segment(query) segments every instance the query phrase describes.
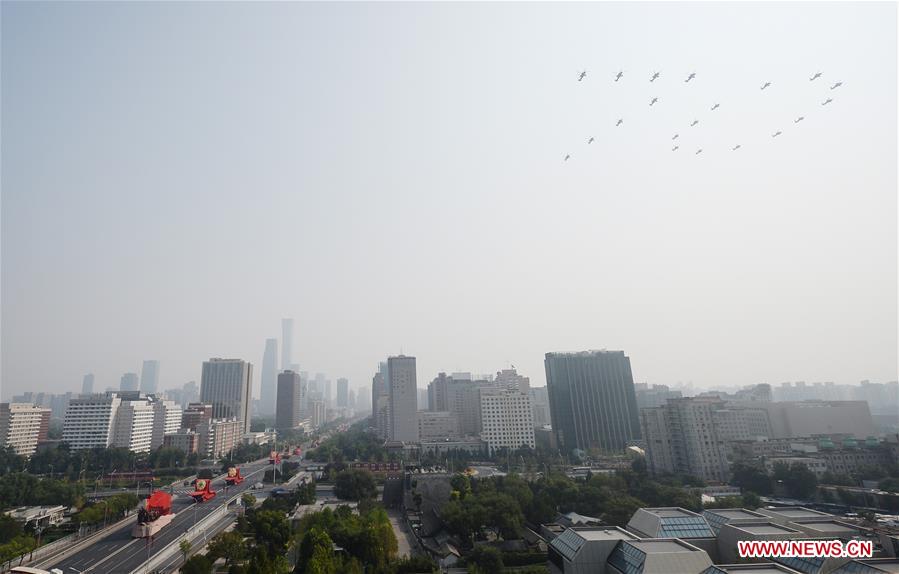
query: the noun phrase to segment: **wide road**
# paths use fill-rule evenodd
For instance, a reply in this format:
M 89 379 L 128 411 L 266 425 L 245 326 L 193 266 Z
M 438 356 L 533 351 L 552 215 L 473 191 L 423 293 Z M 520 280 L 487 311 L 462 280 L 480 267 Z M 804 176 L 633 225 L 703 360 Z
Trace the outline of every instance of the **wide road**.
M 241 466 L 241 473 L 245 479 L 242 484 L 225 489 L 224 478 L 214 480 L 212 485 L 218 496 L 202 503 L 196 503 L 185 493 L 180 493 L 178 488 L 173 499 L 173 511 L 176 515 L 172 522 L 161 530 L 153 539 L 132 539 L 130 533 L 135 522 L 130 522 L 126 525 L 113 531 L 93 544 L 58 562 L 44 565 L 45 569 L 58 568 L 66 574 L 73 574 L 77 572 L 97 574 L 129 574 L 170 543 L 181 537 L 189 528 L 222 505 L 225 500 L 252 488 L 252 485 L 261 480 L 261 476 L 268 465 L 266 461 L 259 461 Z

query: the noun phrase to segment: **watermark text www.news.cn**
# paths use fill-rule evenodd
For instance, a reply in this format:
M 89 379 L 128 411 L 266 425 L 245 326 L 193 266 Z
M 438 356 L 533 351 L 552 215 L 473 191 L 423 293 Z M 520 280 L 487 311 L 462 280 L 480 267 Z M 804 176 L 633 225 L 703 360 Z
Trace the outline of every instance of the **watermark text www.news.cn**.
M 853 540 L 845 542 L 838 540 L 779 540 L 775 541 L 738 541 L 738 553 L 741 558 L 766 558 L 777 557 L 790 558 L 799 557 L 852 558 L 871 558 L 873 554 L 873 542 L 869 540 Z

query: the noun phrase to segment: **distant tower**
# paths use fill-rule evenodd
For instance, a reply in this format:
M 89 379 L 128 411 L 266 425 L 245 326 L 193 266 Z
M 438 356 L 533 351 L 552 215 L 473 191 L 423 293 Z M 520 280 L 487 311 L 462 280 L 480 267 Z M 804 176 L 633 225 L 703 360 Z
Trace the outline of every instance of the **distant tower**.
M 260 413 L 264 415 L 270 415 L 275 413 L 276 409 L 276 404 L 278 369 L 278 344 L 277 339 L 270 339 L 266 340 L 261 372 Z
M 282 321 L 281 362 L 281 370 L 290 370 L 292 365 L 292 352 L 293 322 L 293 318 L 284 318 Z
M 88 374 L 84 375 L 82 385 L 82 394 L 93 394 L 94 376 L 93 372 Z
M 158 360 L 143 360 L 140 383 L 140 391 L 146 394 L 155 394 L 158 388 L 159 374 L 159 369 L 160 365 Z
M 349 393 L 348 380 L 345 378 L 337 378 L 336 401 L 337 407 L 349 407 Z
M 280 430 L 288 430 L 296 427 L 301 423 L 303 412 L 303 404 L 305 400 L 305 382 L 301 380 L 299 374 L 288 370 L 279 374 L 277 378 L 276 428 Z
M 121 376 L 120 382 L 120 391 L 139 391 L 140 381 L 139 376 L 135 373 L 126 373 Z

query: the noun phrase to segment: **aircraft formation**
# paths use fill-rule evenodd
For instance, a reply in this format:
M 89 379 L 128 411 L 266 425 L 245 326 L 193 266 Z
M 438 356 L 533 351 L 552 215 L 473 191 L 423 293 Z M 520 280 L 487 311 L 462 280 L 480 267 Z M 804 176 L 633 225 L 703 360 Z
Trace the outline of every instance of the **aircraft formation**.
M 665 104 L 659 96 L 651 96 L 648 104 L 650 108 Z M 654 70 L 648 78 L 649 83 L 654 83 L 662 77 L 662 73 Z M 620 70 L 612 77 L 614 83 L 618 83 L 625 78 L 625 70 Z M 760 91 L 765 91 L 776 88 L 772 81 L 764 81 L 760 87 Z M 697 77 L 697 72 L 691 72 L 684 78 L 684 83 L 689 83 Z M 577 76 L 577 82 L 583 82 L 587 76 L 587 70 L 581 70 Z M 822 71 L 816 71 L 808 80 L 812 82 L 817 80 L 823 76 Z M 829 88 L 831 92 L 843 86 L 843 81 L 836 81 Z M 624 118 L 619 117 L 613 126 L 617 128 L 624 124 Z M 824 107 L 833 102 L 833 98 L 829 97 L 819 104 Z M 770 135 L 772 139 L 777 138 L 784 133 L 779 129 Z M 804 121 L 805 117 L 800 115 L 792 121 L 794 125 Z M 743 148 L 741 143 L 736 143 L 730 150 L 735 152 Z M 716 102 L 710 107 L 710 111 L 717 111 L 722 104 Z M 699 119 L 694 119 L 688 126 L 694 128 L 700 124 Z M 563 161 L 567 162 L 573 156 L 569 153 L 565 153 Z M 587 140 L 587 145 L 592 144 L 595 140 L 595 136 L 590 136 Z M 699 155 L 703 153 L 703 147 L 695 150 L 694 155 Z M 676 152 L 680 149 L 680 145 L 673 145 L 671 151 Z M 681 136 L 676 132 L 670 140 L 675 141 Z

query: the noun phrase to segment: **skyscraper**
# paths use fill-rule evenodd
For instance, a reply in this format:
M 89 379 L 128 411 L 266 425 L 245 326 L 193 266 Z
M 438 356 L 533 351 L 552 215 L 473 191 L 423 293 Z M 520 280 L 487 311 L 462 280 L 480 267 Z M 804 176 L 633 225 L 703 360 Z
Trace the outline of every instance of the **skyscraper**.
M 275 413 L 276 409 L 277 382 L 278 374 L 278 345 L 277 340 L 271 338 L 266 340 L 261 372 L 260 413 L 264 415 L 270 415 Z
M 243 432 L 249 432 L 251 419 L 250 411 L 252 374 L 252 364 L 239 359 L 229 359 L 213 358 L 203 363 L 200 396 L 200 402 L 213 405 L 213 419 L 220 419 L 235 418 L 242 423 Z
M 569 452 L 575 449 L 587 450 L 593 448 L 608 452 L 623 450 L 629 441 L 641 438 L 641 433 L 630 361 L 623 351 L 607 351 L 603 350 L 572 353 L 548 353 L 544 356 L 552 426 L 558 443 L 564 451 Z
M 349 406 L 349 393 L 348 380 L 345 378 L 337 378 L 336 401 L 337 407 L 345 407 Z
M 93 394 L 94 377 L 94 373 L 89 373 L 83 376 L 82 387 L 81 394 Z
M 282 321 L 281 362 L 281 370 L 292 370 L 292 349 L 293 345 L 292 341 L 293 333 L 293 318 L 284 318 Z
M 387 368 L 387 375 L 389 399 L 389 418 L 390 422 L 388 439 L 392 441 L 419 442 L 419 433 L 417 417 L 417 406 L 418 401 L 415 357 L 400 356 L 388 357 Z
M 158 360 L 144 360 L 142 366 L 140 384 L 140 391 L 146 394 L 153 394 L 157 392 L 159 377 L 159 369 L 160 365 Z
M 126 373 L 121 376 L 120 382 L 120 391 L 138 391 L 140 384 L 140 379 L 136 373 Z
M 387 384 L 387 362 L 380 362 L 378 371 L 374 376 L 372 382 L 372 426 L 375 430 L 377 436 L 386 439 L 389 434 L 390 421 L 389 412 L 389 392 Z
M 298 373 L 289 370 L 278 374 L 277 380 L 276 429 L 285 430 L 296 428 L 302 420 L 302 412 L 303 396 L 305 392 L 305 386 Z

